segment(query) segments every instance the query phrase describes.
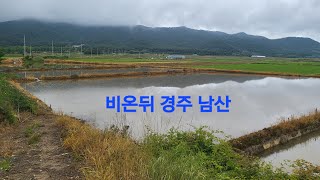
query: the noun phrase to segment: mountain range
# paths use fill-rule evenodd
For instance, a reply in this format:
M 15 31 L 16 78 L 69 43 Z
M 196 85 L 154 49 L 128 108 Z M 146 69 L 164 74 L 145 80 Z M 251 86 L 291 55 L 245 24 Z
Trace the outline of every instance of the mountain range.
M 84 49 L 87 51 L 92 48 L 97 48 L 120 49 L 134 52 L 135 51 L 162 53 L 189 54 L 218 55 L 245 55 L 243 56 L 257 55 L 287 57 L 320 57 L 320 43 L 309 38 L 295 37 L 289 37 L 277 39 L 271 39 L 261 36 L 250 35 L 245 33 L 229 34 L 217 31 L 209 31 L 192 29 L 185 27 L 158 27 L 132 26 L 87 26 L 64 23 L 45 22 L 34 20 L 16 20 L 14 21 L 0 22 L 0 47 L 14 47 L 23 45 L 23 37 L 25 34 L 27 44 L 36 47 L 50 47 L 53 40 L 56 46 L 69 46 L 77 44 L 85 44 Z

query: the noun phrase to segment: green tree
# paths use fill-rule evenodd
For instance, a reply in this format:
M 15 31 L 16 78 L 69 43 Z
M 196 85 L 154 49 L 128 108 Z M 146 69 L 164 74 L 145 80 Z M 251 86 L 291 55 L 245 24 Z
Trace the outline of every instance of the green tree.
M 0 49 L 0 64 L 3 59 L 1 58 L 5 55 L 3 51 Z

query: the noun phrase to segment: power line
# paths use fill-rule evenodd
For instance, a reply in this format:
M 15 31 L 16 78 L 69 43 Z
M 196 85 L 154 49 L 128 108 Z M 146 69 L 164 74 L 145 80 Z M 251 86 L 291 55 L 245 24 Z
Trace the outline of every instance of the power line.
M 52 41 L 52 49 L 51 47 L 52 51 L 52 57 L 54 53 L 54 52 L 53 39 Z
M 26 55 L 26 45 L 25 34 L 24 37 L 24 58 Z

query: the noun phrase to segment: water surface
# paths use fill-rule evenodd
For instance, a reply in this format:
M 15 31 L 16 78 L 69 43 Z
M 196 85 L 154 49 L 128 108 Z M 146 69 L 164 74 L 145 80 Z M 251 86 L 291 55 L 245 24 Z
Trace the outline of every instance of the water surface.
M 313 133 L 312 133 L 292 141 L 286 144 L 278 146 L 270 151 L 268 151 L 261 156 L 265 161 L 270 162 L 277 167 L 281 167 L 282 165 L 289 170 L 291 170 L 291 169 L 285 162 L 289 160 L 289 164 L 295 161 L 296 160 L 301 159 L 305 160 L 314 164 L 320 164 L 320 158 L 319 154 L 320 148 L 320 132 L 315 132 Z
M 288 117 L 292 115 L 300 115 L 308 112 L 320 106 L 319 96 L 320 98 L 320 80 L 316 79 L 287 79 L 270 77 L 220 74 L 196 74 L 192 75 L 161 76 L 157 77 L 129 78 L 89 80 L 65 81 L 52 81 L 22 84 L 24 87 L 42 100 L 51 105 L 56 111 L 60 111 L 84 119 L 100 128 L 104 128 L 114 125 L 129 125 L 133 136 L 140 137 L 149 129 L 159 132 L 164 132 L 173 127 L 183 129 L 193 129 L 194 127 L 207 126 L 212 129 L 219 129 L 230 135 L 236 137 L 271 125 L 275 123 L 282 117 Z M 153 95 L 156 97 L 155 104 L 156 104 L 154 113 L 138 111 L 137 113 L 117 113 L 113 110 L 105 109 L 105 97 L 115 95 L 133 95 L 137 96 L 142 95 Z M 215 96 L 224 96 L 229 95 L 232 101 L 229 113 L 201 113 L 197 102 L 199 95 L 206 97 L 210 95 Z M 159 104 L 161 95 L 188 95 L 192 96 L 193 107 L 189 109 L 184 113 L 179 109 L 172 113 L 164 113 Z

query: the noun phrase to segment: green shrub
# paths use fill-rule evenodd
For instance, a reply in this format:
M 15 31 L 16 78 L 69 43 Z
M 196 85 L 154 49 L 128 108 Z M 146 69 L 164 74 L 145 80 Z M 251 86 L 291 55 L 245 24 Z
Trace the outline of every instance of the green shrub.
M 155 134 L 151 134 L 146 137 L 143 143 L 144 148 L 151 153 L 153 158 L 150 162 L 149 168 L 149 172 L 150 179 L 286 179 L 289 175 L 279 170 L 273 170 L 271 165 L 262 163 L 259 159 L 244 156 L 234 152 L 228 142 L 215 136 L 216 132 L 212 132 L 206 131 L 203 127 L 194 131 L 186 132 L 172 130 L 168 133 L 163 135 Z
M 36 56 L 35 57 L 31 56 L 25 56 L 23 60 L 24 60 L 24 67 L 29 68 L 42 68 L 44 65 L 44 59 L 42 57 Z
M 4 121 L 10 123 L 14 123 L 17 119 L 15 114 L 19 111 L 29 111 L 33 113 L 37 112 L 37 106 L 35 102 L 30 98 L 26 96 L 8 82 L 6 77 L 5 76 L 0 74 L 0 116 L 4 116 L 3 117 L 0 121 Z
M 1 58 L 5 55 L 3 51 L 0 49 L 0 65 L 2 60 L 4 60 Z
M 9 159 L 4 159 L 0 160 L 0 172 L 3 171 L 8 171 L 11 167 L 11 160 Z

